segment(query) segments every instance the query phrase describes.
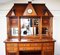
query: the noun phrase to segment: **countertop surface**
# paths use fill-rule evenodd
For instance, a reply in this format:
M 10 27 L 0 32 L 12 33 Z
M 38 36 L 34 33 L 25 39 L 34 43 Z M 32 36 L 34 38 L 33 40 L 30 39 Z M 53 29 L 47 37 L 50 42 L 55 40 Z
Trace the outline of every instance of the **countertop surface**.
M 41 39 L 43 40 L 37 39 L 21 39 L 20 41 L 17 39 L 11 39 L 8 41 L 9 40 L 4 41 L 5 43 L 10 42 L 19 42 L 17 43 L 22 42 L 40 42 L 38 43 L 43 42 L 56 42 L 56 40 L 51 40 Z

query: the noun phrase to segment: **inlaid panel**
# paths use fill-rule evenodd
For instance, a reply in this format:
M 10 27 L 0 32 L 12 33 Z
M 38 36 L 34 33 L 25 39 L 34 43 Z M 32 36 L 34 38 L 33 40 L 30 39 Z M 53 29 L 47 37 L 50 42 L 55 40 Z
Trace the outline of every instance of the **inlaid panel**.
M 7 47 L 17 47 L 18 44 L 16 43 L 7 43 Z
M 15 43 L 8 43 L 7 46 L 7 51 L 10 52 L 17 52 L 18 50 L 18 45 Z
M 41 50 L 41 47 L 20 47 L 19 50 L 22 51 L 26 51 L 31 50 L 29 51 L 34 50 Z
M 43 46 L 43 50 L 53 50 L 54 44 L 52 43 L 44 43 Z
M 26 46 L 27 47 L 41 47 L 42 44 L 38 43 L 20 43 L 19 46 L 22 47 Z

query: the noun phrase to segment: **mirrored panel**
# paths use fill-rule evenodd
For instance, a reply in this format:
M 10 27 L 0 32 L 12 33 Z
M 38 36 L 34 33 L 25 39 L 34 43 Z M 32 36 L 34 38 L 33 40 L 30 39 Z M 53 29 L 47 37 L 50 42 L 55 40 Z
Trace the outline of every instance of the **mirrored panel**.
M 33 30 L 32 23 L 32 19 L 28 18 L 21 18 L 21 36 L 28 36 L 33 35 Z
M 12 27 L 11 30 L 11 35 L 14 36 L 18 36 L 18 28 L 16 27 Z
M 34 18 L 34 35 L 38 35 L 39 34 L 38 32 L 39 28 L 38 30 L 39 24 L 39 18 Z
M 39 18 L 21 18 L 20 22 L 21 20 L 21 36 L 28 36 L 35 35 L 35 36 L 39 34 L 38 30 L 40 29 L 38 29 L 39 23 Z
M 42 30 L 42 34 L 43 36 L 47 36 L 48 34 L 48 28 L 47 27 L 43 27 Z
M 39 21 L 38 17 L 37 19 L 36 17 L 34 20 L 34 25 L 38 25 Z

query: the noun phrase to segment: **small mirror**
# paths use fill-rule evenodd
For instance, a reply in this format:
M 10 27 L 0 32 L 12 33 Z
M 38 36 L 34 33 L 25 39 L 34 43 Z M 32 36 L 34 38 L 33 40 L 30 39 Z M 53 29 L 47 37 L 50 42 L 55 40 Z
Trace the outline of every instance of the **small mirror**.
M 18 36 L 18 28 L 17 27 L 13 27 L 12 29 L 11 27 L 11 35 L 14 36 Z

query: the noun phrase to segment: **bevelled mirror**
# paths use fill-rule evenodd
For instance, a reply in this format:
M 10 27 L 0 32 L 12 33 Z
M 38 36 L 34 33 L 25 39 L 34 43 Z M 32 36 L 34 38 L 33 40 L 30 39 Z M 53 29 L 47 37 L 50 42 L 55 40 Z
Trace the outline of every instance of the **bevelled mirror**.
M 28 36 L 33 35 L 33 30 L 32 23 L 32 19 L 28 18 L 29 19 L 25 18 L 21 18 L 21 36 Z
M 39 20 L 38 18 L 21 18 L 20 22 L 21 20 L 21 36 L 27 36 L 38 35 L 39 34 L 38 31 L 39 22 L 38 24 Z

